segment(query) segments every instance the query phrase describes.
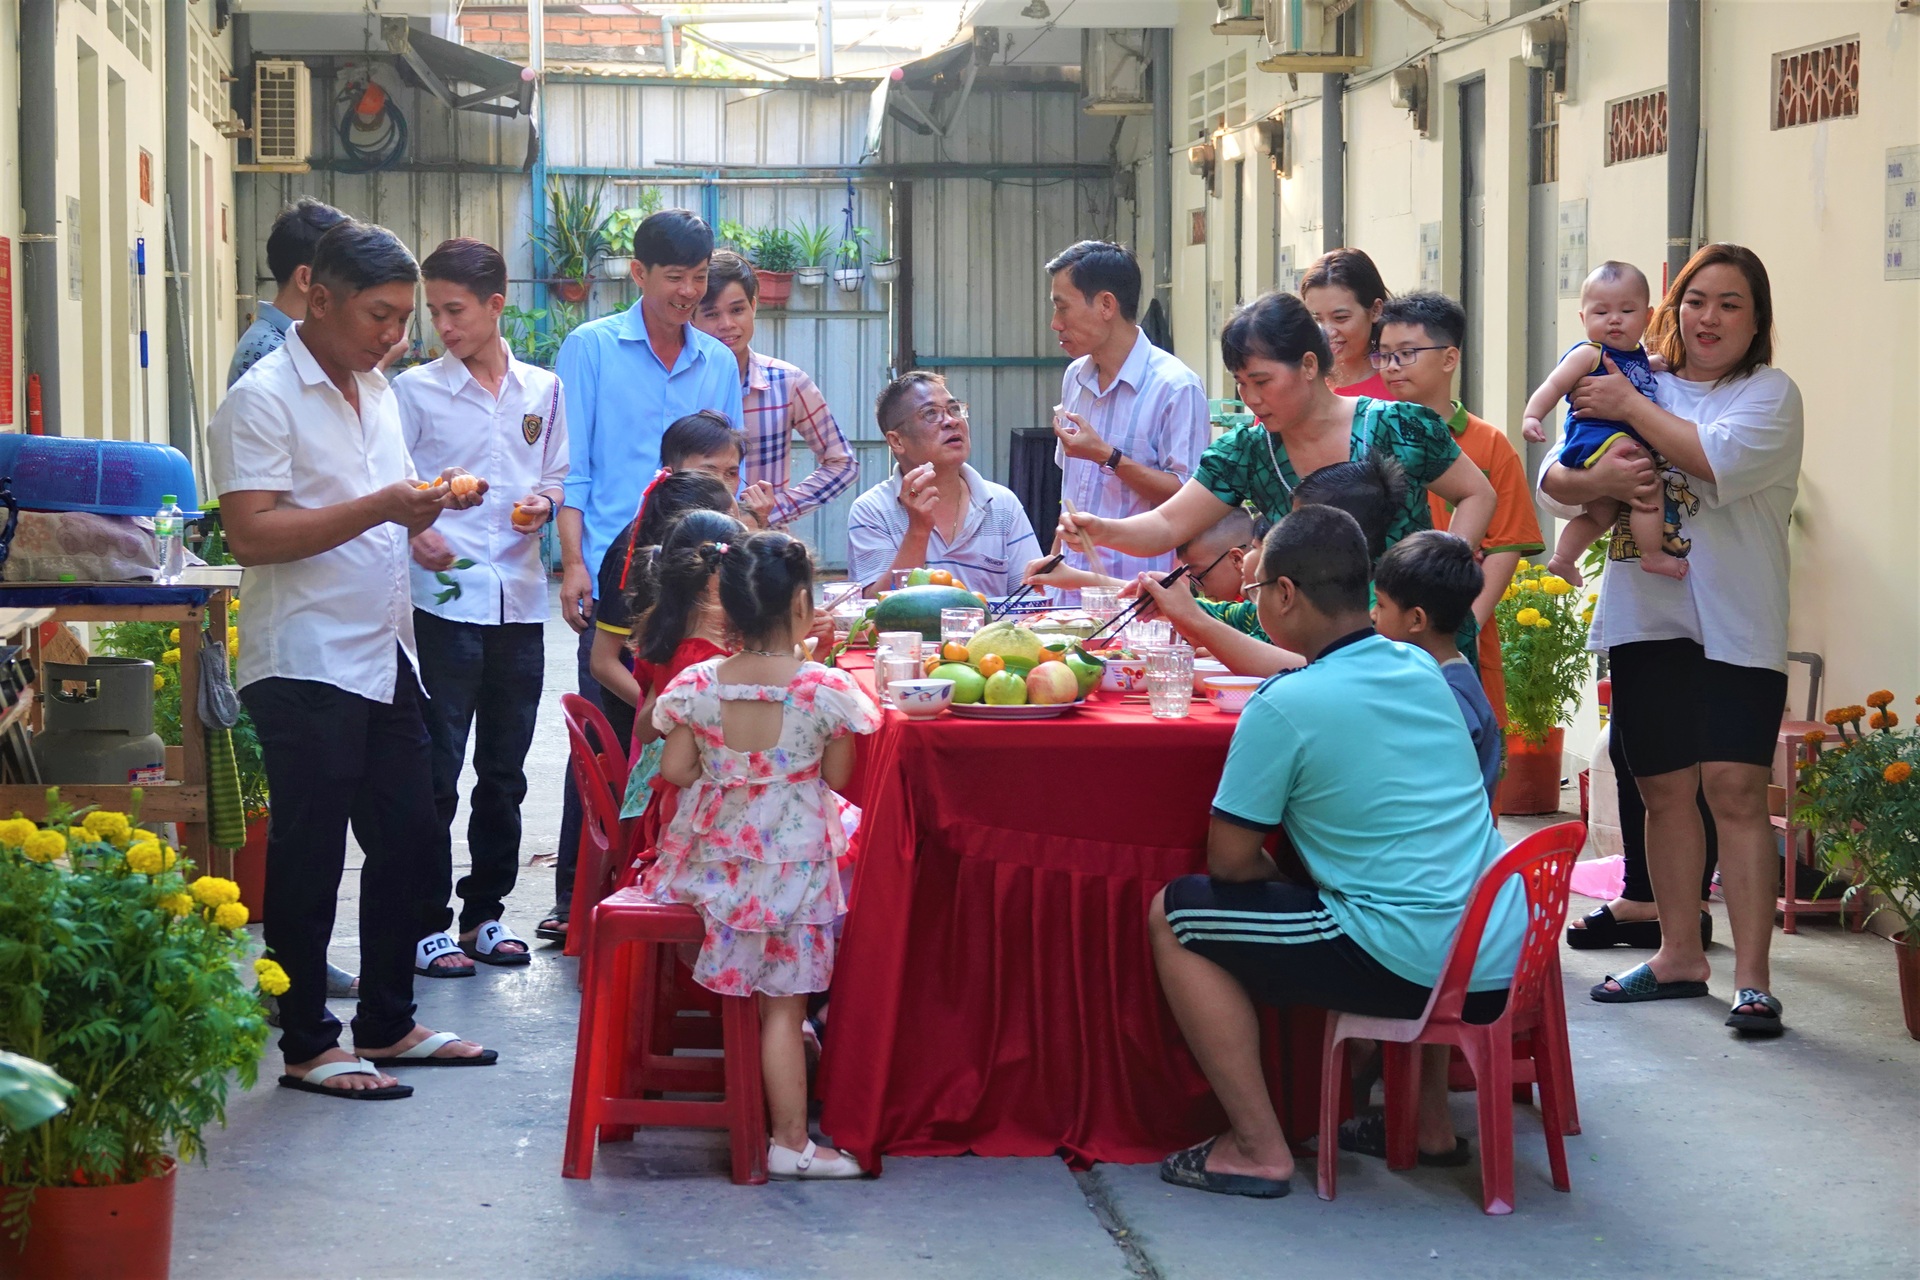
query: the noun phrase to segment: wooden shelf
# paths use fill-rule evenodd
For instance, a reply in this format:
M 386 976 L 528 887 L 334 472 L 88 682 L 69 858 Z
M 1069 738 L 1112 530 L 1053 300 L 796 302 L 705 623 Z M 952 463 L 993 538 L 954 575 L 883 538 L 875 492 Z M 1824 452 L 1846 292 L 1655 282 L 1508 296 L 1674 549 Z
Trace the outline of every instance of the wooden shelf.
M 205 785 L 168 781 L 142 787 L 143 795 L 139 818 L 142 823 L 179 822 L 205 822 L 208 789 Z M 131 786 L 107 784 L 66 784 L 58 786 L 61 800 L 75 808 L 93 806 L 124 812 L 130 803 Z M 51 785 L 11 784 L 0 786 L 0 813 L 10 816 L 17 810 L 25 817 L 38 819 L 47 813 L 46 794 Z

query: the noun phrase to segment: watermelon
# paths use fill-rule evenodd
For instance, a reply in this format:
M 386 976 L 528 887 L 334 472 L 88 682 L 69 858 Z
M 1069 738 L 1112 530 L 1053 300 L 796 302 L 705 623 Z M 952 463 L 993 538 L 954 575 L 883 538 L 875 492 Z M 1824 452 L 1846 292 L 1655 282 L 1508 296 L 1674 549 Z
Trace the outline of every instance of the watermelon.
M 908 586 L 890 593 L 871 610 L 871 621 L 879 632 L 918 630 L 926 640 L 938 642 L 941 638 L 941 610 L 951 608 L 984 609 L 979 596 L 961 588 L 935 585 Z

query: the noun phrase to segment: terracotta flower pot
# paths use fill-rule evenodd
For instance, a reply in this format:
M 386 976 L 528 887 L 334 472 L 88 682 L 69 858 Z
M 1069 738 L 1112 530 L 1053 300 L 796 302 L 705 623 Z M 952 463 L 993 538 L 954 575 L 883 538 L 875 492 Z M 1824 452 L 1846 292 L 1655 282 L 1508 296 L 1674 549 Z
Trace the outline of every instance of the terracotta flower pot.
M 1502 815 L 1550 814 L 1559 811 L 1561 773 L 1563 764 L 1564 730 L 1558 727 L 1550 731 L 1544 743 L 1534 744 L 1513 733 L 1507 734 L 1505 771 L 1496 794 L 1496 809 Z
M 756 271 L 758 283 L 758 301 L 760 305 L 772 307 L 784 307 L 790 299 L 794 284 L 794 273 L 765 270 Z
M 1920 946 L 1908 945 L 1906 932 L 1895 933 L 1891 940 L 1894 945 L 1905 1024 L 1911 1038 L 1920 1041 Z
M 258 923 L 265 920 L 264 893 L 269 816 L 264 811 L 249 816 L 246 826 L 246 841 L 243 847 L 233 852 L 233 877 L 239 885 L 242 903 L 247 907 L 250 921 Z
M 592 289 L 592 280 L 576 280 L 570 279 L 554 282 L 550 286 L 554 295 L 564 302 L 576 305 L 584 303 Z
M 29 1229 L 21 1248 L 0 1234 L 0 1280 L 73 1280 L 77 1277 L 111 1276 L 118 1280 L 167 1280 L 169 1273 L 177 1164 L 168 1158 L 164 1173 L 127 1184 L 93 1187 L 38 1188 L 28 1211 Z

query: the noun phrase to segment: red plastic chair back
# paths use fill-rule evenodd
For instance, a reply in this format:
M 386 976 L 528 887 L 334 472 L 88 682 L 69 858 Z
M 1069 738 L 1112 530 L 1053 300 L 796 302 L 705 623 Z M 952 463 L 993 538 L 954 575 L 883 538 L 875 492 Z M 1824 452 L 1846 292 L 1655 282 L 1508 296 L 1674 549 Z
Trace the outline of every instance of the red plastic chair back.
M 1424 1018 L 1424 1023 L 1459 1023 L 1470 977 L 1477 961 L 1490 912 L 1511 879 L 1520 878 L 1526 897 L 1526 926 L 1509 993 L 1508 1011 L 1523 1011 L 1537 1007 L 1557 949 L 1568 906 L 1571 870 L 1585 839 L 1585 826 L 1577 821 L 1541 829 L 1513 846 L 1484 873 L 1471 897 Z
M 623 789 L 630 766 L 628 755 L 602 708 L 583 696 L 572 693 L 563 693 L 561 699 L 562 711 L 570 730 L 579 730 L 609 784 Z
M 582 828 L 566 954 L 580 955 L 580 934 L 588 927 L 592 908 L 612 891 L 629 838 L 619 814 L 621 795 L 615 788 L 615 777 L 624 785 L 626 760 L 613 731 L 600 709 L 577 694 L 563 694 L 561 703 L 571 747 L 570 766 L 582 807 Z

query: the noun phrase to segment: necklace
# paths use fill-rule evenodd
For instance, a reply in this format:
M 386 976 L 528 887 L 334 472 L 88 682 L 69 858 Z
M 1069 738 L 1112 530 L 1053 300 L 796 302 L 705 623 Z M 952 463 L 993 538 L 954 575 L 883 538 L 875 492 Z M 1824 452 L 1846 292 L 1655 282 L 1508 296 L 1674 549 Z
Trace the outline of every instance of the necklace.
M 1286 506 L 1291 506 L 1294 490 L 1294 486 L 1288 484 L 1281 471 L 1272 440 L 1273 434 L 1262 425 L 1261 434 L 1266 446 L 1274 476 L 1282 488 Z
M 744 648 L 738 651 L 743 654 L 790 659 L 794 657 L 792 650 L 782 651 L 770 651 L 762 649 Z

